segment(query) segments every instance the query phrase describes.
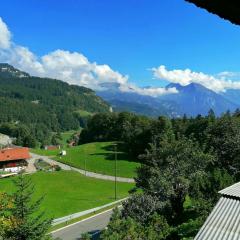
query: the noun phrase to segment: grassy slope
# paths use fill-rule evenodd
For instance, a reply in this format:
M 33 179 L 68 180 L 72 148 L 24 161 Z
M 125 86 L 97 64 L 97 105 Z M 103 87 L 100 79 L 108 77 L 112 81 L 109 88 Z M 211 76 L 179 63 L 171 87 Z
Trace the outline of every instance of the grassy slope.
M 87 111 L 83 110 L 74 111 L 77 113 L 82 117 L 88 117 L 93 115 L 94 114 Z
M 37 153 L 41 155 L 55 156 L 54 159 L 60 161 L 78 168 L 85 169 L 85 159 L 86 161 L 86 170 L 109 175 L 115 175 L 114 168 L 115 164 L 114 159 L 113 142 L 96 142 L 94 143 L 85 144 L 71 148 L 67 148 L 67 156 L 61 157 L 57 156 L 59 151 L 57 150 L 48 151 L 42 150 L 34 150 L 33 152 Z M 139 164 L 130 160 L 126 154 L 122 152 L 118 152 L 117 171 L 117 176 L 126 177 L 133 177 L 136 175 L 135 171 Z
M 73 134 L 78 133 L 74 130 L 70 131 L 62 132 L 61 135 L 62 138 L 61 143 L 62 146 L 66 147 L 68 143 L 67 142 L 71 137 Z M 80 133 L 80 130 L 79 131 Z
M 114 201 L 114 182 L 108 181 L 99 180 L 92 178 L 85 177 L 80 174 L 75 172 L 66 171 L 62 171 L 58 172 L 50 173 L 44 172 L 40 172 L 26 177 L 30 177 L 35 185 L 35 198 L 45 195 L 45 198 L 42 204 L 42 209 L 46 210 L 46 214 L 50 217 L 58 218 L 66 215 L 100 206 L 110 202 Z M 118 183 L 117 188 L 117 192 L 118 198 L 123 198 L 128 195 L 128 191 L 133 187 L 133 184 L 123 183 Z M 11 178 L 7 179 L 0 179 L 0 191 L 12 192 L 14 187 Z

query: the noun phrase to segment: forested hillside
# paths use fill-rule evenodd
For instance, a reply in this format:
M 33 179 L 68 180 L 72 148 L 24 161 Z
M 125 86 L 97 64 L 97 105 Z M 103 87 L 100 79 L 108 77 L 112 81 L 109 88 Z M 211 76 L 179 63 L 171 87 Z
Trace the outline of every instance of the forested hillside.
M 108 112 L 109 108 L 108 104 L 104 102 L 101 98 L 95 95 L 95 92 L 87 88 L 78 86 L 70 85 L 64 82 L 57 80 L 45 78 L 33 77 L 25 73 L 18 70 L 7 64 L 0 64 L 0 124 L 11 124 L 11 128 L 18 126 L 25 125 L 36 138 L 38 140 L 43 140 L 39 137 L 43 132 L 52 131 L 62 131 L 79 128 L 84 123 L 86 116 L 81 116 L 80 112 L 84 111 L 92 113 L 99 112 Z M 6 133 L 12 133 L 4 128 Z

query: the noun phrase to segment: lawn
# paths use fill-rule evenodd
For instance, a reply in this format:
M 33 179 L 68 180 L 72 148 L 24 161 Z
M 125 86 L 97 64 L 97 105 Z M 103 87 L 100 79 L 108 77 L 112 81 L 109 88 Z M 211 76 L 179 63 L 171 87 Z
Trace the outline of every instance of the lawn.
M 76 131 L 69 131 L 61 133 L 61 135 L 62 139 L 60 144 L 63 146 L 66 146 L 67 145 L 67 141 L 71 138 L 72 135 L 76 133 Z
M 68 144 L 68 140 L 72 138 L 71 137 L 75 134 L 80 133 L 82 129 L 80 127 L 80 129 L 76 131 L 77 130 L 72 130 L 64 132 L 61 133 L 62 140 L 61 140 L 60 144 L 64 147 L 66 147 Z
M 114 142 L 95 142 L 93 143 L 89 143 L 66 149 L 67 151 L 67 155 L 62 157 L 58 155 L 59 150 L 53 150 L 49 151 L 43 150 L 34 150 L 33 152 L 41 155 L 45 155 L 52 156 L 56 160 L 81 169 L 85 169 L 89 171 L 110 175 L 114 176 L 115 172 L 115 165 Z M 128 157 L 128 155 L 122 151 L 118 150 L 117 152 L 117 176 L 124 177 L 128 177 L 130 178 L 136 176 L 136 168 L 140 165 Z M 118 143 L 118 149 L 120 148 L 120 143 Z
M 42 210 L 45 210 L 47 215 L 50 217 L 56 218 L 68 215 L 77 212 L 89 209 L 109 203 L 115 201 L 114 196 L 114 182 L 95 179 L 83 176 L 77 172 L 67 171 L 62 171 L 58 172 L 39 172 L 32 175 L 28 175 L 25 177 L 31 178 L 35 186 L 35 198 L 45 195 L 42 205 Z M 117 195 L 119 199 L 128 196 L 128 191 L 135 185 L 127 183 L 117 183 Z M 15 189 L 11 178 L 6 179 L 0 179 L 0 191 L 11 192 Z
M 78 110 L 78 111 L 75 112 L 77 113 L 82 117 L 89 117 L 93 115 L 94 114 L 87 111 L 82 110 Z

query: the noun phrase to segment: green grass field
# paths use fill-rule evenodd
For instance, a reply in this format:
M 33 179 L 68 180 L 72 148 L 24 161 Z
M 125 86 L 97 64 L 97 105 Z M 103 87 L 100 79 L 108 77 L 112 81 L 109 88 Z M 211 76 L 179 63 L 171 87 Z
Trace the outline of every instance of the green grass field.
M 39 172 L 32 175 L 28 175 L 25 177 L 31 178 L 35 186 L 35 198 L 39 198 L 40 196 L 45 195 L 41 210 L 45 210 L 47 215 L 50 217 L 57 218 L 81 211 L 89 209 L 109 203 L 115 201 L 114 196 L 114 182 L 95 179 L 86 177 L 76 172 L 66 171 L 62 171 L 58 172 Z M 117 183 L 117 195 L 119 199 L 128 196 L 128 191 L 135 185 L 127 183 Z M 11 178 L 6 179 L 0 179 L 0 192 L 11 192 L 15 189 Z
M 97 142 L 85 144 L 70 148 L 67 148 L 67 155 L 62 157 L 58 156 L 59 150 L 53 150 L 49 151 L 43 150 L 33 150 L 33 152 L 42 155 L 52 156 L 56 160 L 81 169 L 85 169 L 86 165 L 86 170 L 90 171 L 114 176 L 115 172 L 114 149 L 114 142 Z M 117 159 L 117 176 L 124 177 L 128 177 L 130 178 L 136 176 L 136 169 L 140 164 L 133 161 L 123 152 L 118 150 Z
M 81 110 L 75 111 L 77 113 L 82 117 L 89 117 L 93 115 L 94 114 L 87 111 Z

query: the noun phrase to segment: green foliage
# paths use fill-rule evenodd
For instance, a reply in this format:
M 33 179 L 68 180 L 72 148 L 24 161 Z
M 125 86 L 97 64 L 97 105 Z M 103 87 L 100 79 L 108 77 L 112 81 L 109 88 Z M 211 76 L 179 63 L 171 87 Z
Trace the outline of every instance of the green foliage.
M 163 116 L 156 119 L 147 118 L 127 113 L 111 114 L 97 114 L 90 119 L 80 138 L 80 142 L 86 142 L 94 140 L 121 140 L 129 153 L 139 158 L 142 164 L 137 173 L 136 181 L 137 187 L 142 188 L 143 194 L 139 195 L 133 195 L 123 206 L 122 214 L 115 220 L 113 229 L 107 231 L 109 235 L 107 239 L 111 239 L 111 232 L 118 239 L 124 238 L 127 231 L 131 232 L 129 239 L 139 239 L 139 234 L 146 225 L 153 213 L 164 217 L 171 229 L 168 239 L 192 239 L 219 198 L 218 191 L 240 180 L 240 115 L 238 109 L 232 116 L 229 112 L 217 118 L 211 109 L 206 117 L 200 115 L 194 118 L 187 118 L 169 119 Z
M 25 176 L 27 180 L 30 178 L 35 187 L 33 199 L 34 201 L 38 200 L 44 193 L 44 199 L 40 207 L 40 211 L 46 212 L 46 216 L 50 218 L 57 218 L 101 206 L 114 201 L 114 182 L 87 177 L 84 176 L 74 171 L 65 171 L 48 172 L 38 172 L 34 174 Z M 128 191 L 134 187 L 134 184 L 126 183 L 117 183 L 117 195 L 119 199 L 129 196 Z M 10 177 L 5 179 L 1 179 L 0 184 L 0 191 L 12 194 L 16 189 Z
M 109 106 L 91 90 L 87 88 L 68 84 L 62 81 L 44 78 L 32 77 L 28 75 L 22 78 L 18 76 L 0 73 L 0 125 L 7 123 L 10 123 L 18 128 L 18 124 L 26 126 L 31 133 L 32 139 L 28 139 L 26 144 L 21 138 L 18 142 L 22 145 L 32 145 L 33 139 L 43 143 L 45 137 L 46 140 L 49 136 L 49 132 L 65 131 L 79 128 L 81 124 L 86 124 L 86 115 L 82 116 L 76 112 L 89 112 L 90 115 L 96 112 L 109 112 Z M 44 134 L 48 132 L 47 136 Z
M 91 142 L 93 143 L 84 144 L 77 146 L 71 147 L 66 149 L 67 155 L 65 156 L 59 156 L 59 150 L 53 150 L 35 149 L 31 151 L 41 155 L 47 155 L 51 156 L 56 160 L 67 164 L 77 168 L 84 169 L 90 171 L 113 176 L 115 175 L 115 154 L 114 147 L 117 143 L 117 176 L 123 177 L 127 177 L 131 178 L 136 176 L 136 168 L 140 166 L 135 159 L 130 157 L 128 153 L 125 152 L 125 148 L 122 147 L 122 143 L 116 142 Z
M 195 175 L 203 173 L 206 168 L 213 160 L 212 156 L 203 152 L 199 147 L 199 146 L 192 141 L 184 138 L 177 140 L 171 137 L 172 138 L 167 138 L 157 143 L 151 145 L 151 149 L 146 154 L 142 156 L 144 164 L 138 170 L 138 176 L 136 179 L 137 186 L 143 189 L 146 193 L 157 196 L 161 202 L 170 202 L 173 211 L 172 213 L 173 221 L 177 223 L 177 218 L 182 215 L 185 198 L 189 191 L 189 186 Z
M 122 141 L 125 143 L 126 149 L 129 153 L 136 158 L 139 154 L 143 153 L 146 146 L 151 140 L 150 128 L 152 120 L 145 117 L 135 115 L 131 113 L 127 113 L 123 112 L 118 114 L 114 113 L 98 114 L 94 115 L 88 122 L 87 126 L 82 132 L 80 136 L 80 143 L 84 143 L 96 141 L 114 141 L 112 140 Z
M 207 170 L 205 174 L 196 174 L 191 182 L 190 187 L 190 193 L 191 197 L 193 197 L 197 199 L 201 199 L 210 200 L 211 202 L 215 202 L 218 200 L 219 196 L 218 191 L 227 187 L 228 186 L 232 185 L 234 182 L 234 177 L 227 172 L 227 170 L 218 168 L 212 168 L 212 170 L 208 171 Z
M 233 174 L 238 174 L 240 167 L 240 121 L 239 117 L 233 117 L 227 114 L 224 115 L 224 116 L 216 120 L 215 124 L 210 127 L 207 132 L 208 136 L 207 141 L 207 145 L 211 147 L 216 152 L 218 159 L 217 165 L 221 168 L 225 168 Z
M 135 220 L 129 217 L 125 218 L 122 218 L 120 212 L 116 209 L 115 209 L 110 222 L 107 229 L 103 233 L 101 236 L 101 239 L 108 240 L 161 240 L 166 239 L 170 232 L 170 228 L 166 221 L 164 217 L 160 216 L 161 215 L 154 214 L 150 217 L 148 223 L 143 226 Z
M 159 212 L 161 212 L 164 206 L 158 201 L 157 197 L 145 194 L 133 194 L 127 201 L 123 202 L 122 207 L 123 205 L 123 209 L 121 213 L 124 218 L 128 218 L 129 217 L 135 220 L 139 223 L 144 224 L 148 223 L 154 213 Z
M 83 240 L 91 240 L 91 238 L 90 234 L 86 233 L 84 234 L 82 234 L 80 239 Z
M 43 199 L 41 198 L 34 202 L 33 200 L 33 194 L 34 190 L 32 185 L 30 179 L 26 179 L 22 174 L 14 181 L 16 187 L 16 191 L 12 196 L 12 204 L 13 204 L 11 208 L 7 209 L 7 215 L 11 216 L 12 222 L 12 227 L 6 231 L 5 235 L 7 239 L 22 240 L 22 239 L 27 240 L 31 240 L 50 239 L 46 234 L 51 225 L 51 220 L 44 217 L 44 213 L 39 211 L 39 207 Z

